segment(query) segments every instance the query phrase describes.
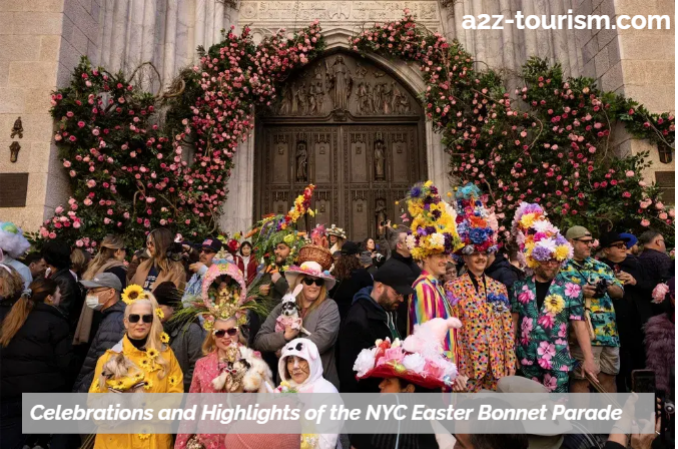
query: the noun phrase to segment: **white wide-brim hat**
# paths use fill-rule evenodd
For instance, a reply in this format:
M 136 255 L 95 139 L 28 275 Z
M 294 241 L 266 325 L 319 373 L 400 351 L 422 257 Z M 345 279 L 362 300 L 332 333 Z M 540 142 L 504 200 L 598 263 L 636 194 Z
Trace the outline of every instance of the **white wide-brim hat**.
M 307 261 L 298 266 L 292 266 L 285 271 L 284 275 L 290 285 L 294 284 L 299 276 L 319 278 L 324 280 L 327 291 L 331 290 L 334 286 L 336 282 L 335 278 L 327 271 L 323 271 L 321 266 L 318 262 L 312 261 Z

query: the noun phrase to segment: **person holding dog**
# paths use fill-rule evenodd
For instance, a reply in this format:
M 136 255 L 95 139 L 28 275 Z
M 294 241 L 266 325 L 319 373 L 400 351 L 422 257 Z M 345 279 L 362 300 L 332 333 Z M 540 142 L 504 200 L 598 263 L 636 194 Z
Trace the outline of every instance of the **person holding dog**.
M 299 337 L 307 338 L 314 342 L 318 349 L 322 362 L 325 378 L 338 388 L 339 381 L 335 359 L 335 344 L 338 337 L 340 322 L 339 311 L 336 302 L 329 297 L 329 292 L 335 284 L 335 278 L 316 261 L 312 260 L 306 260 L 299 266 L 292 266 L 284 273 L 290 287 L 290 292 L 294 292 L 299 285 L 303 286 L 296 297 L 299 314 L 303 321 L 303 327 L 309 334 L 302 333 L 301 327 L 288 325 L 283 332 L 276 332 L 275 328 L 278 318 L 282 313 L 283 304 L 278 304 L 271 312 L 255 337 L 254 348 L 260 351 L 278 352 L 290 341 Z
M 90 393 L 124 392 L 169 393 L 183 393 L 183 375 L 178 362 L 168 344 L 169 338 L 163 331 L 161 320 L 162 312 L 153 294 L 144 290 L 141 286 L 132 284 L 123 291 L 122 300 L 127 304 L 124 315 L 125 334 L 121 340 L 98 359 L 94 373 L 94 379 L 89 389 Z M 168 434 L 141 434 L 96 434 L 94 445 L 95 449 L 115 449 L 123 447 L 166 449 L 171 448 L 172 436 Z
M 189 393 L 226 393 L 267 392 L 266 382 L 272 390 L 271 372 L 266 363 L 259 354 L 246 346 L 246 339 L 242 332 L 243 327 L 247 324 L 247 311 L 256 307 L 257 303 L 248 297 L 243 274 L 233 262 L 213 264 L 206 273 L 202 285 L 202 296 L 191 302 L 192 307 L 182 315 L 194 321 L 197 315 L 204 317 L 203 326 L 207 332 L 202 348 L 203 357 L 196 361 Z M 200 433 L 182 433 L 177 436 L 176 449 L 199 447 L 213 449 L 225 447 L 224 435 Z M 182 320 L 179 314 L 177 320 Z

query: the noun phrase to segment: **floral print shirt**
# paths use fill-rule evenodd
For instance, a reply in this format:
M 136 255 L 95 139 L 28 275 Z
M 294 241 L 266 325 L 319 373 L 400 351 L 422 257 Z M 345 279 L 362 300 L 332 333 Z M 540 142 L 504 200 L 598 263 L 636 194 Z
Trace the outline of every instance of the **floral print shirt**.
M 568 342 L 568 321 L 580 321 L 584 319 L 582 288 L 559 274 L 552 282 L 540 311 L 537 305 L 535 280 L 534 276 L 515 282 L 511 304 L 512 312 L 519 315 L 518 324 L 520 328 L 516 345 L 516 355 L 522 366 L 532 366 L 536 364 L 541 368 L 548 371 L 559 371 L 568 372 L 572 370 L 575 361 L 570 354 Z
M 616 317 L 612 301 L 607 292 L 600 298 L 591 298 L 590 303 L 590 314 L 591 322 L 595 335 L 595 339 L 591 342 L 592 346 L 600 346 L 617 347 L 620 345 L 616 321 Z M 617 286 L 623 289 L 621 282 L 615 277 L 614 273 L 609 266 L 591 257 L 589 257 L 581 263 L 571 260 L 566 263 L 560 274 L 568 280 L 582 286 L 587 283 L 595 284 L 602 279 L 607 280 L 608 284 Z
M 514 332 L 510 304 L 506 288 L 503 284 L 485 275 L 478 280 L 478 291 L 475 287 L 468 273 L 445 285 L 453 304 L 452 313 L 462 321 L 458 342 L 461 357 L 458 363 L 461 373 L 473 379 L 481 379 L 487 374 L 496 379 L 515 374 Z

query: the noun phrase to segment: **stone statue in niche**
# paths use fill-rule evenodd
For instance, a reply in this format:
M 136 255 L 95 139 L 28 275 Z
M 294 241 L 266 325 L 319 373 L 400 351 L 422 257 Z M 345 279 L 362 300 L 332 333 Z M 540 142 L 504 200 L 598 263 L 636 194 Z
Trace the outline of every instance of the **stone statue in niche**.
M 10 162 L 15 163 L 16 163 L 18 158 L 18 154 L 21 148 L 21 147 L 18 141 L 15 141 L 11 143 L 9 148 L 10 150 Z
M 320 154 L 326 154 L 329 146 L 327 142 L 323 141 L 319 141 L 317 145 L 319 155 Z
M 375 214 L 376 218 L 377 236 L 383 239 L 385 231 L 384 227 L 387 221 L 386 204 L 385 199 L 377 199 L 376 201 Z
M 385 179 L 385 151 L 384 153 L 385 146 L 383 141 L 379 140 L 375 141 L 374 153 L 375 175 L 375 180 L 379 181 Z
M 352 88 L 352 79 L 349 70 L 344 61 L 342 56 L 337 56 L 331 67 L 327 71 L 327 75 L 330 85 L 330 92 L 333 103 L 333 108 L 336 110 L 347 110 L 348 106 L 348 100 L 350 96 Z
M 22 125 L 21 117 L 19 116 L 14 123 L 11 134 L 10 138 L 13 139 L 18 135 L 19 139 L 23 139 L 23 130 L 24 132 Z
M 308 179 L 307 169 L 308 163 L 308 156 L 307 145 L 305 141 L 301 141 L 297 143 L 296 158 L 296 180 L 300 182 L 306 182 Z
M 372 89 L 371 104 L 371 108 L 373 112 L 378 113 L 381 107 L 382 101 L 383 84 L 379 83 L 374 85 Z
M 372 111 L 371 105 L 370 90 L 370 85 L 365 82 L 361 82 L 358 86 L 358 93 L 357 91 L 358 99 L 358 109 L 361 114 L 370 114 Z
M 285 154 L 286 144 L 282 142 L 281 142 L 276 145 L 277 151 L 279 155 L 283 155 Z

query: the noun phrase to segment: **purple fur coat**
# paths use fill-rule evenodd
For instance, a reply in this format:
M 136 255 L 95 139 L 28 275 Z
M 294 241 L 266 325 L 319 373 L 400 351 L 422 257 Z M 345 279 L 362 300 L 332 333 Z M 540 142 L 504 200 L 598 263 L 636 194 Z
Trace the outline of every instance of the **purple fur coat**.
M 673 390 L 673 370 L 675 366 L 675 323 L 671 321 L 665 313 L 649 319 L 644 328 L 645 332 L 645 342 L 647 362 L 647 369 L 655 370 L 656 385 L 657 389 L 666 392 L 669 396 Z

